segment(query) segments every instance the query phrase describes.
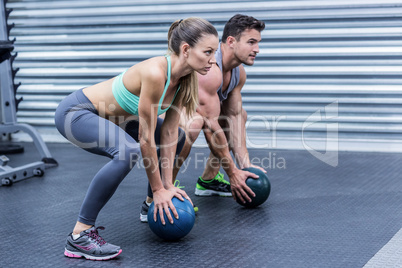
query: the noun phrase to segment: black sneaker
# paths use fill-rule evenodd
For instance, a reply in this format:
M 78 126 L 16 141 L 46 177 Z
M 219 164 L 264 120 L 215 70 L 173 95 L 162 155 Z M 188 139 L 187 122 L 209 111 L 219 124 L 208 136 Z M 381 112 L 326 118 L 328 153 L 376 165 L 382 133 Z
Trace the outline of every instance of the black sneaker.
M 140 216 L 140 221 L 144 223 L 147 223 L 148 222 L 148 218 L 147 216 L 149 208 L 149 206 L 147 205 L 145 201 L 144 201 L 141 207 Z
M 209 181 L 204 181 L 200 176 L 198 179 L 195 190 L 195 195 L 200 196 L 210 196 L 214 195 L 225 196 L 232 196 L 231 190 L 230 183 L 223 178 L 223 174 L 221 172 L 217 172 L 219 173 L 215 176 L 215 178 Z
M 102 230 L 105 228 L 101 226 L 97 228 L 93 227 L 80 233 L 80 237 L 74 240 L 71 233 L 67 238 L 64 255 L 71 258 L 79 258 L 84 257 L 90 260 L 108 260 L 114 258 L 119 255 L 122 251 L 121 247 L 107 243 L 98 233 L 98 229 Z

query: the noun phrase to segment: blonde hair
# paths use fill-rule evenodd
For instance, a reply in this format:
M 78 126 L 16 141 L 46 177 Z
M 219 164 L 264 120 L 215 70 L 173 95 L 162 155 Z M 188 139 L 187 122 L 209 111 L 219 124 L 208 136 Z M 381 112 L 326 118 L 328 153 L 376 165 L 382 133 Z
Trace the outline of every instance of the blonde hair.
M 195 46 L 201 37 L 211 34 L 217 37 L 219 36 L 214 26 L 209 22 L 201 18 L 192 17 L 182 20 L 177 20 L 171 24 L 168 34 L 168 53 L 174 53 L 179 56 L 180 52 L 180 46 L 182 42 L 186 42 L 191 47 Z M 198 80 L 196 72 L 192 71 L 191 73 L 181 78 L 180 84 L 181 88 L 176 97 L 175 103 L 179 104 L 186 108 L 186 115 L 191 116 L 195 110 L 198 104 Z

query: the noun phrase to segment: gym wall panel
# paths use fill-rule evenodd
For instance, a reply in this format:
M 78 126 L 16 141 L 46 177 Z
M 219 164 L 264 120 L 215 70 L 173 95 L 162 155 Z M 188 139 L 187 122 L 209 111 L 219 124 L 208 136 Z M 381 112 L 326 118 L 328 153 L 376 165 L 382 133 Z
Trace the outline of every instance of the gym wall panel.
M 248 113 L 247 133 L 249 146 L 294 149 L 312 148 L 318 151 L 335 150 L 402 151 L 402 1 L 391 0 L 311 1 L 244 1 L 230 0 L 177 1 L 157 0 L 152 2 L 124 0 L 66 1 L 15 0 L 7 2 L 7 7 L 13 9 L 8 22 L 16 24 L 9 35 L 16 38 L 15 49 L 18 54 L 14 66 L 20 68 L 15 80 L 22 83 L 17 93 L 25 99 L 19 104 L 18 121 L 35 125 L 44 136 L 44 140 L 57 140 L 53 119 L 55 109 L 62 98 L 73 91 L 112 77 L 135 63 L 150 57 L 164 54 L 167 48 L 166 41 L 169 26 L 174 20 L 191 16 L 198 16 L 210 20 L 221 34 L 225 22 L 236 13 L 248 14 L 266 22 L 259 53 L 254 66 L 246 66 L 247 82 L 243 91 L 244 107 Z M 202 146 L 206 143 L 201 138 L 197 145 Z

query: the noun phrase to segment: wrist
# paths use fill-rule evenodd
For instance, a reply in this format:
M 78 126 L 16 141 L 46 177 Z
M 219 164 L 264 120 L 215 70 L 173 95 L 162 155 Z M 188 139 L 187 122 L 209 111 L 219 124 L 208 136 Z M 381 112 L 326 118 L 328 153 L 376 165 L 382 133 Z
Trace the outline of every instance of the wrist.
M 231 177 L 240 170 L 235 166 L 234 165 L 226 169 L 224 168 L 225 171 L 228 176 Z
M 152 187 L 151 185 L 151 188 L 153 193 L 160 191 L 162 189 L 164 189 L 163 185 L 161 185 L 157 187 Z
M 170 182 L 165 182 L 167 183 L 163 183 L 163 185 L 165 189 L 170 189 L 168 188 L 174 187 L 174 184 Z
M 231 157 L 226 157 L 221 159 L 221 165 L 227 174 L 230 175 L 234 174 L 238 169 L 234 161 Z
M 242 169 L 248 168 L 252 166 L 251 163 L 241 163 L 243 164 L 239 165 L 239 168 Z

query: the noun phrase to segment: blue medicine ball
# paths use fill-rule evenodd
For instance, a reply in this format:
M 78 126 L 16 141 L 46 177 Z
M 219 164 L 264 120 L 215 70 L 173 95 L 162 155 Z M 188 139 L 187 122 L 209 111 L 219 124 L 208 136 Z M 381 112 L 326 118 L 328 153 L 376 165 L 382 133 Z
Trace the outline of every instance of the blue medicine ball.
M 162 224 L 160 219 L 159 212 L 157 214 L 157 221 L 155 222 L 153 218 L 154 210 L 154 203 L 151 204 L 148 211 L 148 223 L 151 230 L 159 237 L 165 240 L 173 241 L 181 238 L 185 236 L 190 232 L 194 225 L 195 220 L 195 216 L 194 209 L 190 202 L 186 199 L 182 201 L 175 197 L 173 197 L 172 202 L 175 207 L 177 212 L 179 216 L 179 219 L 176 219 L 173 214 L 169 207 L 169 210 L 174 221 L 172 225 L 168 220 L 168 218 L 164 212 L 165 225 Z

